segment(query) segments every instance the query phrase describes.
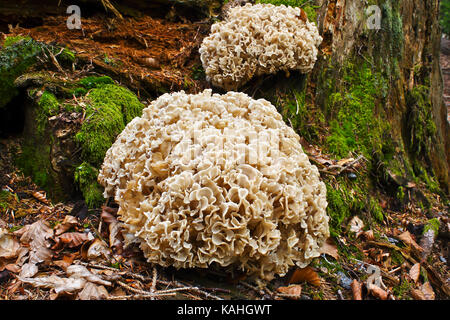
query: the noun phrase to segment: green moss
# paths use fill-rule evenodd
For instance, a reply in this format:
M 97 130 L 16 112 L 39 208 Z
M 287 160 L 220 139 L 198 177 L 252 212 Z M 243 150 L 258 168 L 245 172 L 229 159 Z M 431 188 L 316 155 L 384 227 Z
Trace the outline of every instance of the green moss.
M 45 91 L 40 98 L 37 104 L 36 117 L 36 130 L 41 136 L 44 132 L 47 122 L 48 117 L 56 115 L 59 111 L 59 103 L 55 96 L 51 92 Z
M 18 90 L 14 85 L 14 80 L 32 66 L 37 61 L 37 57 L 40 53 L 42 49 L 42 45 L 30 39 L 30 40 L 23 39 L 7 47 L 0 51 L 0 108 L 4 107 L 7 104 L 18 94 Z
M 9 208 L 9 202 L 12 200 L 10 199 L 14 196 L 8 191 L 4 190 L 0 190 L 0 209 L 3 213 L 4 212 Z
M 5 48 L 8 47 L 20 41 L 25 40 L 27 41 L 32 39 L 30 37 L 26 37 L 19 35 L 17 36 L 9 36 L 4 40 L 2 45 L 4 49 Z
M 114 84 L 114 81 L 108 76 L 89 76 L 80 80 L 74 84 L 72 89 L 69 90 L 69 99 L 73 94 L 77 97 L 83 96 L 87 94 L 90 90 L 108 84 Z
M 382 17 L 381 26 L 386 35 L 388 35 L 390 39 L 389 44 L 390 57 L 396 57 L 400 58 L 402 55 L 404 35 L 403 34 L 403 23 L 401 14 L 399 4 L 398 2 L 390 1 L 386 1 L 381 5 L 382 13 Z
M 21 152 L 16 159 L 16 164 L 26 176 L 30 176 L 35 183 L 47 191 L 53 190 L 56 186 L 52 170 L 50 166 L 50 146 L 39 144 L 40 148 L 36 148 L 36 144 L 31 141 L 26 141 L 21 148 Z
M 341 190 L 335 189 L 329 185 L 327 185 L 327 200 L 328 204 L 327 208 L 327 212 L 330 218 L 330 232 L 331 236 L 336 236 L 342 232 L 342 227 L 343 223 L 350 215 L 350 209 L 346 201 L 345 194 Z
M 378 223 L 382 223 L 384 219 L 384 213 L 379 203 L 376 199 L 372 198 L 370 198 L 369 203 L 369 210 L 371 214 L 371 215 Z
M 324 116 L 320 109 L 313 106 L 307 102 L 305 91 L 292 90 L 292 94 L 282 99 L 280 103 L 277 104 L 283 117 L 284 122 L 292 126 L 293 129 L 302 137 L 311 143 L 319 143 L 320 136 L 320 132 L 319 130 L 325 126 L 325 121 Z
M 117 136 L 133 118 L 141 115 L 144 107 L 133 93 L 127 89 L 113 84 L 104 84 L 91 90 L 86 97 L 89 102 L 86 108 L 86 112 L 85 119 L 79 132 L 76 134 L 75 139 L 80 143 L 82 150 L 82 159 L 85 161 L 75 170 L 75 180 L 83 194 L 87 203 L 90 207 L 94 207 L 100 204 L 103 199 L 103 191 L 97 180 L 98 172 L 96 168 L 99 168 L 103 161 L 107 150 L 111 147 Z
M 342 179 L 340 179 L 337 189 L 327 183 L 326 182 L 327 190 L 327 200 L 328 204 L 327 209 L 327 213 L 330 218 L 330 233 L 332 236 L 336 236 L 346 229 L 347 225 L 346 221 L 352 216 L 361 212 L 365 207 L 364 198 L 365 200 L 365 191 L 361 190 L 356 182 L 352 186 L 348 186 L 346 182 Z
M 78 185 L 83 195 L 86 202 L 89 207 L 97 207 L 101 205 L 104 200 L 102 187 L 97 183 L 98 170 L 90 165 L 89 163 L 84 162 L 76 168 L 74 175 L 75 181 Z
M 330 124 L 330 134 L 327 139 L 327 147 L 330 153 L 340 157 L 347 157 L 350 152 L 358 152 L 364 154 L 367 158 L 371 158 L 372 154 L 382 149 L 384 141 L 383 135 L 389 128 L 386 122 L 379 118 L 376 113 L 376 99 L 381 95 L 385 95 L 386 81 L 379 73 L 373 73 L 371 69 L 364 63 L 357 65 L 349 62 L 343 72 L 343 82 L 340 90 L 330 94 L 327 105 L 327 117 L 331 119 Z
M 433 218 L 433 219 L 428 220 L 424 227 L 423 234 L 424 234 L 430 230 L 434 230 L 433 231 L 436 236 L 439 232 L 440 222 L 437 218 Z
M 103 85 L 110 84 L 114 84 L 114 81 L 108 76 L 89 76 L 80 80 L 78 83 L 80 85 L 84 88 L 89 90 Z
M 294 7 L 300 7 L 304 10 L 308 17 L 308 21 L 315 22 L 317 19 L 317 12 L 316 10 L 321 7 L 319 6 L 315 6 L 310 4 L 311 1 L 307 0 L 256 0 L 255 3 L 269 3 L 275 5 L 282 5 Z
M 432 117 L 432 107 L 430 99 L 429 88 L 426 86 L 418 85 L 408 92 L 406 97 L 406 101 L 408 108 L 407 122 L 408 128 L 408 147 L 411 153 L 417 156 L 428 154 L 431 149 L 431 145 L 434 143 L 433 138 L 437 129 Z
M 397 188 L 396 197 L 399 201 L 403 202 L 405 198 L 405 192 L 404 187 L 400 186 Z
M 80 131 L 76 134 L 76 140 L 82 145 L 82 158 L 91 164 L 96 167 L 100 166 L 107 151 L 114 141 L 117 135 L 124 129 L 126 124 L 134 118 L 140 116 L 144 107 L 133 93 L 127 89 L 116 85 L 107 84 L 94 89 L 86 96 L 90 102 L 86 109 L 86 115 Z

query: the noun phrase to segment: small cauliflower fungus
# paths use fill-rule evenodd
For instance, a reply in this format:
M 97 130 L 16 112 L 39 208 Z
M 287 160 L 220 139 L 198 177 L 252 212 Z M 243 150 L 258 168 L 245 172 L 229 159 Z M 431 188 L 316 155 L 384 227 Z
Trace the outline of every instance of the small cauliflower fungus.
M 313 258 L 319 256 L 319 248 L 329 235 L 325 184 L 319 180 L 319 170 L 310 163 L 299 142 L 299 136 L 285 124 L 274 106 L 264 99 L 254 100 L 244 93 L 230 92 L 220 95 L 207 90 L 194 96 L 180 92 L 163 95 L 144 109 L 142 117 L 131 121 L 107 152 L 98 180 L 105 188 L 105 197 L 113 197 L 120 207 L 118 213 L 126 229 L 126 243 L 137 241 L 149 262 L 180 268 L 200 267 L 205 268 L 214 263 L 224 267 L 237 268 L 265 279 L 272 279 L 275 274 L 284 275 L 292 265 L 305 267 Z
M 276 6 L 271 4 L 247 4 L 244 6 L 231 8 L 225 20 L 212 25 L 210 35 L 204 39 L 199 50 L 203 67 L 208 80 L 214 85 L 229 90 L 235 90 L 247 82 L 254 76 L 259 76 L 265 74 L 273 74 L 279 71 L 297 70 L 305 74 L 312 70 L 317 59 L 318 49 L 322 39 L 315 24 L 308 21 L 305 15 L 301 15 L 301 9 L 297 7 Z

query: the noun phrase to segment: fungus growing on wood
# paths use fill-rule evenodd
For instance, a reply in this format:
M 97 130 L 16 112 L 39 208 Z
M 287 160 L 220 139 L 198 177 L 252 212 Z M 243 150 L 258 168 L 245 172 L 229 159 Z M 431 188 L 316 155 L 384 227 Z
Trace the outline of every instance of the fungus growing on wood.
M 271 279 L 275 274 L 284 275 L 291 266 L 305 267 L 314 257 L 320 256 L 319 249 L 329 234 L 325 183 L 320 181 L 318 169 L 310 163 L 299 142 L 299 136 L 284 122 L 274 106 L 264 99 L 255 100 L 243 93 L 231 92 L 221 95 L 206 90 L 193 96 L 182 92 L 164 94 L 144 109 L 142 117 L 132 120 L 107 152 L 98 179 L 105 188 L 105 197 L 113 197 L 119 206 L 118 214 L 126 229 L 125 242 L 138 242 L 148 261 L 163 266 L 182 268 L 198 267 L 205 268 L 214 263 L 224 267 L 237 268 L 265 279 Z
M 212 25 L 210 35 L 203 40 L 200 50 L 201 59 L 207 78 L 213 85 L 229 90 L 235 90 L 243 85 L 255 76 L 266 74 L 272 74 L 282 71 L 297 70 L 305 74 L 312 70 L 317 59 L 318 47 L 322 41 L 317 28 L 314 23 L 310 23 L 302 10 L 296 7 L 277 6 L 270 4 L 246 4 L 245 6 L 231 8 L 225 20 Z

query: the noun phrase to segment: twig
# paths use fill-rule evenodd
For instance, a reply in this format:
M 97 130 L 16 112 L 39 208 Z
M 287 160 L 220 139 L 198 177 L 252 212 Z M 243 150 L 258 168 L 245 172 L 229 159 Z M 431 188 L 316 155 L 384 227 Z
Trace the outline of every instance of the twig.
M 115 280 L 117 281 L 115 282 L 124 288 L 130 291 L 138 294 L 150 296 L 155 295 L 157 295 L 157 293 L 153 293 L 138 289 L 134 288 L 119 280 Z M 165 293 L 167 292 L 162 292 Z M 169 293 L 168 291 L 167 293 Z
M 132 298 L 136 299 L 149 298 L 159 297 L 166 296 L 173 296 L 176 294 L 174 293 L 170 293 L 166 294 L 138 294 L 134 295 L 116 296 L 112 296 L 107 299 L 110 300 L 128 300 Z

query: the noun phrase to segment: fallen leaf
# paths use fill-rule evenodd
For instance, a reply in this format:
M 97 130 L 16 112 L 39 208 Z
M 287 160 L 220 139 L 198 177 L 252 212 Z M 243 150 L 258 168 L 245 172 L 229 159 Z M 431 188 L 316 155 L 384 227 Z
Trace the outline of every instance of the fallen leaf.
M 409 231 L 406 231 L 404 232 L 397 237 L 404 242 L 404 243 L 414 247 L 415 249 L 419 251 L 423 251 L 423 250 L 416 242 L 413 238 Z
M 109 295 L 105 287 L 96 285 L 90 282 L 86 283 L 86 284 L 81 292 L 79 292 L 78 297 L 81 300 L 100 300 L 108 298 Z
M 435 294 L 433 289 L 430 283 L 428 281 L 421 286 L 421 290 L 424 295 L 427 301 L 428 300 L 435 300 Z
M 38 270 L 38 268 L 36 264 L 32 263 L 27 263 L 23 265 L 19 275 L 19 277 L 28 278 L 30 278 L 37 274 Z
M 48 199 L 46 198 L 46 194 L 42 192 L 43 193 L 39 192 L 34 192 L 33 191 L 32 196 L 35 198 L 45 204 L 48 205 L 49 203 Z
M 298 299 L 300 298 L 302 290 L 302 287 L 299 285 L 292 285 L 285 287 L 281 287 L 277 288 L 277 290 L 278 292 L 292 296 L 291 298 Z
M 319 252 L 322 254 L 326 254 L 336 259 L 337 260 L 339 259 L 339 255 L 337 247 L 331 238 L 328 238 L 324 243 Z
M 25 283 L 31 284 L 35 287 L 43 288 L 54 289 L 57 294 L 64 292 L 75 292 L 80 290 L 85 286 L 86 280 L 82 278 L 64 278 L 54 275 L 46 276 L 32 278 L 23 278 L 19 277 L 19 280 Z
M 300 20 L 304 21 L 304 22 L 308 21 L 307 15 L 305 11 L 301 9 L 300 10 L 300 17 L 299 15 Z
M 358 280 L 354 279 L 351 284 L 351 285 L 353 300 L 362 300 L 362 285 Z
M 110 256 L 110 251 L 105 242 L 99 239 L 95 239 L 94 241 L 89 247 L 86 254 L 86 259 L 91 260 L 104 259 L 109 260 Z
M 9 264 L 5 266 L 4 269 L 8 270 L 14 273 L 18 273 L 22 270 L 21 269 L 18 265 L 14 264 Z
M 65 271 L 67 270 L 67 267 L 71 265 L 72 264 L 68 262 L 63 260 L 56 260 L 52 262 L 54 263 L 54 264 L 59 267 Z
M 117 213 L 117 209 L 104 206 L 102 208 L 101 217 L 104 222 L 108 224 L 109 232 L 109 244 L 112 249 L 115 249 L 116 254 L 121 254 L 123 250 L 123 237 L 121 232 L 122 224 L 116 219 L 115 214 Z
M 387 300 L 388 296 L 388 294 L 387 292 L 376 285 L 371 283 L 370 282 L 367 286 L 368 292 L 372 294 L 373 296 L 382 300 Z
M 66 215 L 62 223 L 56 226 L 54 230 L 55 231 L 55 235 L 60 235 L 78 224 L 78 219 L 75 217 L 70 215 Z
M 352 232 L 356 234 L 356 238 L 357 237 L 362 233 L 363 226 L 364 228 L 364 223 L 358 216 L 354 216 L 350 221 L 349 226 L 350 224 L 350 232 Z
M 20 245 L 13 235 L 10 234 L 7 230 L 0 228 L 0 258 L 8 259 L 15 258 L 18 254 L 18 250 L 20 247 Z
M 415 282 L 413 283 L 417 283 L 419 279 L 420 273 L 420 263 L 416 263 L 416 264 L 412 266 L 409 272 L 409 274 L 410 278 Z
M 32 224 L 24 226 L 23 228 L 13 233 L 15 235 L 20 236 L 20 242 L 29 245 L 29 257 L 28 262 L 35 264 L 43 262 L 50 262 L 53 252 L 49 248 L 51 244 L 49 240 L 53 235 L 53 231 L 50 227 L 47 222 L 42 220 L 38 220 L 38 221 Z
M 59 249 L 64 245 L 70 248 L 76 247 L 82 245 L 85 241 L 89 241 L 94 239 L 94 238 L 91 233 L 71 232 L 67 232 L 55 238 L 56 244 L 51 248 L 55 249 Z
M 370 240 L 368 241 L 374 240 L 374 235 L 373 230 L 367 230 L 369 231 L 364 231 L 362 235 L 364 236 L 366 240 Z
M 104 280 L 98 275 L 96 275 L 92 273 L 85 267 L 81 265 L 72 265 L 67 268 L 66 272 L 70 277 L 75 278 L 82 278 L 88 281 L 102 285 L 111 286 L 111 282 Z
M 321 282 L 319 277 L 317 273 L 310 267 L 300 269 L 296 269 L 293 273 L 288 282 L 289 284 L 296 283 L 307 282 L 315 286 L 320 286 Z
M 413 298 L 417 300 L 426 300 L 426 298 L 422 291 L 417 289 L 413 289 L 410 291 Z

